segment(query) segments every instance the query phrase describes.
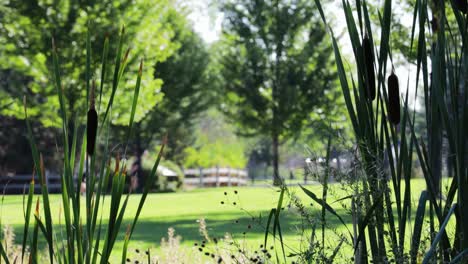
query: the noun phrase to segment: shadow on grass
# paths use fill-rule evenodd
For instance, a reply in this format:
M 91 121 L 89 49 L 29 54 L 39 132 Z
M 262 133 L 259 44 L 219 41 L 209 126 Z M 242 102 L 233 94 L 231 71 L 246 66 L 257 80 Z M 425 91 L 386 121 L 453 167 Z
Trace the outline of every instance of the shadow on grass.
M 201 218 L 205 218 L 208 233 L 210 237 L 222 238 L 228 232 L 234 239 L 249 239 L 258 238 L 263 239 L 268 219 L 269 211 L 255 212 L 251 217 L 246 213 L 241 212 L 228 214 L 224 213 L 217 214 L 213 213 L 197 216 L 193 215 L 184 216 L 183 219 L 155 220 L 140 219 L 137 224 L 132 240 L 137 240 L 146 242 L 159 244 L 162 237 L 166 237 L 168 228 L 173 227 L 177 234 L 181 236 L 185 242 L 192 241 L 199 241 L 203 238 L 199 230 L 199 223 L 196 221 Z M 299 214 L 283 211 L 281 215 L 281 227 L 283 236 L 294 235 L 298 234 L 298 226 L 304 224 Z M 327 216 L 327 224 L 330 228 L 340 230 L 345 228 L 336 217 L 329 214 Z M 345 220 L 350 223 L 350 217 L 347 216 L 345 210 L 336 210 Z M 318 210 L 312 210 L 313 214 L 318 213 Z M 125 222 L 124 226 L 131 223 Z
M 223 238 L 227 232 L 237 241 L 252 240 L 257 240 L 260 245 L 263 242 L 269 211 L 256 211 L 250 215 L 239 210 L 239 212 L 206 213 L 198 215 L 194 214 L 188 215 L 181 215 L 176 217 L 147 219 L 143 218 L 138 221 L 135 231 L 132 237 L 132 241 L 147 243 L 159 247 L 162 237 L 167 237 L 168 228 L 173 227 L 177 235 L 182 236 L 182 244 L 189 245 L 204 239 L 199 230 L 200 225 L 197 220 L 201 218 L 205 218 L 208 233 L 211 238 Z M 301 217 L 297 212 L 290 212 L 284 209 L 281 214 L 281 226 L 283 237 L 292 237 L 296 236 L 299 239 L 301 228 L 297 228 L 305 223 Z M 340 221 L 333 215 L 327 213 L 327 226 L 331 229 L 335 229 L 342 233 L 346 232 Z M 116 246 L 119 247 L 127 226 L 131 224 L 131 220 L 124 220 Z M 15 231 L 17 244 L 21 244 L 23 230 L 23 226 L 15 225 L 13 227 Z M 319 207 L 315 206 L 308 210 L 317 222 L 320 219 L 318 215 L 320 212 Z M 55 225 L 55 230 L 58 239 L 65 235 L 64 226 Z M 350 224 L 350 218 L 342 208 L 336 210 L 339 215 L 343 217 L 346 222 Z M 39 248 L 46 248 L 45 241 L 40 234 Z M 105 224 L 103 224 L 102 237 L 105 237 Z M 306 229 L 312 228 L 308 224 Z

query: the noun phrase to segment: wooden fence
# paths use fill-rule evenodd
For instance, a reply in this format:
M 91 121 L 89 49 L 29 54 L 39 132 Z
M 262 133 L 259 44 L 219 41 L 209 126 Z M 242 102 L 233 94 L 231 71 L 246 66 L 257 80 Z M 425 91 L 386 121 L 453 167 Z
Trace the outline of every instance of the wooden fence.
M 32 175 L 15 175 L 13 176 L 0 176 L 0 192 L 10 194 L 21 194 L 29 191 L 29 185 L 32 179 Z M 45 179 L 50 193 L 57 193 L 61 191 L 60 175 L 46 172 Z M 35 184 L 34 188 L 36 193 L 40 192 L 41 187 L 40 183 L 41 181 L 37 175 L 34 178 Z
M 247 184 L 247 172 L 244 170 L 228 168 L 214 168 L 184 169 L 184 184 L 189 186 L 208 187 L 231 186 L 239 186 Z

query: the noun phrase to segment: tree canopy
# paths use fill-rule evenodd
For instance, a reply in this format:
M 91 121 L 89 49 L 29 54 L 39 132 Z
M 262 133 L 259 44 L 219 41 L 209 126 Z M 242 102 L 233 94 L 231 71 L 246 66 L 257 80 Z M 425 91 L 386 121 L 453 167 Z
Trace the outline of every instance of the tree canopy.
M 85 110 L 87 79 L 96 79 L 99 83 L 101 74 L 100 69 L 104 39 L 109 36 L 110 54 L 106 57 L 109 61 L 116 57 L 112 53 L 116 47 L 121 26 L 126 25 L 126 43 L 131 43 L 127 69 L 134 72 L 138 72 L 138 63 L 142 57 L 149 64 L 163 61 L 173 53 L 178 45 L 170 40 L 174 34 L 169 24 L 162 23 L 172 7 L 168 1 L 164 0 L 151 1 L 147 0 L 130 1 L 126 0 L 108 1 L 10 1 L 0 7 L 0 55 L 3 59 L 0 63 L 0 78 L 5 85 L 5 89 L 0 90 L 0 114 L 23 118 L 22 97 L 26 94 L 32 107 L 30 114 L 40 119 L 41 123 L 47 126 L 58 126 L 57 118 L 58 100 L 50 80 L 52 64 L 51 52 L 52 48 L 51 41 L 53 37 L 60 56 L 63 88 L 70 114 L 76 116 L 78 112 Z M 140 106 L 136 114 L 136 120 L 139 120 L 161 100 L 160 88 L 163 81 L 154 78 L 154 67 L 145 67 L 142 80 L 142 88 L 140 92 Z M 133 89 L 135 80 L 122 80 L 123 87 L 117 90 L 112 116 L 113 123 L 121 123 L 128 119 L 130 107 L 127 91 Z M 90 34 L 90 67 L 94 75 L 85 77 L 85 68 L 87 64 L 86 47 L 88 27 Z M 108 83 L 104 83 L 103 93 L 104 102 L 108 97 L 110 88 Z M 113 69 L 107 69 L 107 78 Z
M 320 22 L 312 1 L 299 0 L 287 1 L 260 1 L 238 0 L 236 1 L 223 1 L 222 8 L 225 15 L 225 21 L 223 25 L 225 50 L 223 49 L 221 61 L 224 84 L 226 105 L 223 109 L 227 116 L 241 125 L 240 133 L 246 135 L 262 134 L 272 136 L 274 180 L 278 184 L 278 147 L 282 138 L 299 136 L 311 112 L 326 100 L 325 91 L 334 88 L 335 73 L 331 59 L 331 46 L 327 44 L 326 30 Z

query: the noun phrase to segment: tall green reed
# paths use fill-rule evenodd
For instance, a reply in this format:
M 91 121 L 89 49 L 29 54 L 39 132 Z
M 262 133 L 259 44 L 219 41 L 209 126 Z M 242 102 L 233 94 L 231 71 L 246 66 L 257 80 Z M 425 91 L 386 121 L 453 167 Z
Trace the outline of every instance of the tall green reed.
M 424 217 L 429 218 L 431 230 L 439 230 L 436 235 L 430 234 L 432 244 L 425 255 L 423 264 L 433 260 L 444 262 L 461 261 L 468 247 L 468 212 L 468 147 L 466 142 L 468 138 L 468 99 L 466 85 L 468 78 L 467 33 L 466 1 L 432 1 L 432 9 L 426 0 L 416 0 L 414 4 L 413 26 L 411 36 L 411 49 L 414 44 L 417 48 L 416 90 L 422 81 L 428 139 L 419 137 L 415 131 L 415 110 L 408 105 L 409 85 L 402 99 L 394 97 L 395 82 L 392 55 L 390 44 L 393 0 L 385 0 L 378 16 L 379 20 L 376 24 L 371 20 L 367 1 L 357 0 L 353 6 L 346 0 L 341 0 L 356 67 L 356 74 L 348 74 L 333 29 L 329 28 L 342 90 L 354 132 L 365 175 L 361 185 L 363 195 L 353 197 L 353 204 L 363 203 L 365 209 L 353 219 L 358 231 L 354 241 L 355 263 L 367 263 L 370 256 L 375 263 L 387 262 L 390 255 L 399 263 L 405 262 L 418 263 Z M 417 154 L 428 189 L 422 193 L 414 219 L 411 213 L 411 173 L 413 151 Z M 455 175 L 446 198 L 442 200 L 440 190 L 442 141 L 445 135 L 449 144 Z M 445 229 L 448 221 L 454 214 L 456 221 L 456 235 L 450 238 Z M 320 1 L 316 0 L 323 22 L 328 25 Z M 396 118 L 399 105 L 402 100 L 400 121 Z M 379 46 L 375 40 L 377 28 L 380 29 Z M 408 232 L 412 232 L 411 242 L 406 242 Z M 431 12 L 435 19 L 432 25 L 428 17 Z M 375 101 L 373 90 L 377 88 Z M 390 75 L 387 86 L 386 75 Z M 425 208 L 428 200 L 430 208 Z
M 34 136 L 27 113 L 26 97 L 24 103 L 24 112 L 34 164 L 34 173 L 40 179 L 41 189 L 40 195 L 34 195 L 34 175 L 29 187 L 29 191 L 24 197 L 24 227 L 23 232 L 21 262 L 39 263 L 38 241 L 44 239 L 47 245 L 49 263 L 108 263 L 122 228 L 122 224 L 131 192 L 125 193 L 126 166 L 125 157 L 120 163 L 117 157 L 115 167 L 111 168 L 112 153 L 109 147 L 109 129 L 111 121 L 109 113 L 111 112 L 115 93 L 124 74 L 129 54 L 129 48 L 124 55 L 123 50 L 125 31 L 122 26 L 115 58 L 110 98 L 103 115 L 101 105 L 106 81 L 106 72 L 108 68 L 109 38 L 105 36 L 101 68 L 101 74 L 98 105 L 96 110 L 96 82 L 92 77 L 92 68 L 90 64 L 91 52 L 90 28 L 86 40 L 86 70 L 85 75 L 87 103 L 85 112 L 79 114 L 87 117 L 86 133 L 79 133 L 77 124 L 74 131 L 69 131 L 66 103 L 61 78 L 59 56 L 56 45 L 52 40 L 53 76 L 60 107 L 63 149 L 63 170 L 61 174 L 62 191 L 61 195 L 64 230 L 58 224 L 52 215 L 48 187 L 45 180 L 45 170 L 42 156 L 35 142 Z M 150 174 L 146 180 L 137 210 L 124 236 L 124 248 L 120 262 L 125 262 L 128 245 L 151 186 L 154 180 L 164 147 L 164 142 Z M 131 134 L 141 82 L 143 63 L 141 60 L 134 91 L 125 147 L 126 151 Z M 86 211 L 81 211 L 80 183 L 84 180 L 87 185 L 84 199 Z M 6 263 L 10 263 L 4 245 L 0 241 L 0 256 Z M 104 207 L 104 202 L 108 198 L 109 208 Z M 103 216 L 109 216 L 109 221 L 103 221 Z M 97 144 L 102 144 L 104 148 L 96 148 Z M 36 200 L 36 210 L 31 207 Z M 107 196 L 107 187 L 110 186 L 110 192 Z M 81 148 L 77 145 L 81 138 Z

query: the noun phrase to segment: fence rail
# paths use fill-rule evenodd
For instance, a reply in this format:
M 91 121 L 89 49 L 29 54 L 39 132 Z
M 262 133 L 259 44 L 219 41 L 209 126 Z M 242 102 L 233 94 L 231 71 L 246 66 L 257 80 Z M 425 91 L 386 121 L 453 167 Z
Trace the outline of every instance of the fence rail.
M 196 169 L 184 169 L 184 185 L 203 187 L 235 186 L 246 185 L 248 181 L 247 179 L 248 175 L 245 170 L 228 168 L 200 168 Z
M 13 176 L 0 176 L 0 192 L 8 194 L 21 194 L 29 191 L 29 185 L 32 179 L 32 175 L 15 175 Z M 61 191 L 60 175 L 46 172 L 45 179 L 47 185 L 50 193 L 57 193 Z M 36 174 L 34 177 L 35 184 L 34 188 L 36 192 L 40 192 L 41 185 L 41 181 Z

